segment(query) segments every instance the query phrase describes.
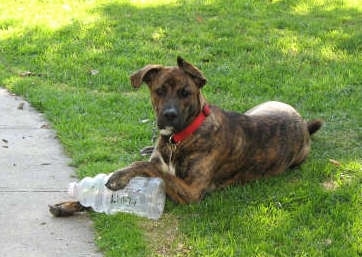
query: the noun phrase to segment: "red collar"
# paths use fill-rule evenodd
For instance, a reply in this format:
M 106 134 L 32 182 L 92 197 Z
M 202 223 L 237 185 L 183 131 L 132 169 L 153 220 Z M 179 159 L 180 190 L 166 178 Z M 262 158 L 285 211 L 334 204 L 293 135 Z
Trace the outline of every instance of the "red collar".
M 176 133 L 170 137 L 170 142 L 176 144 L 180 143 L 182 141 L 192 134 L 201 126 L 203 122 L 206 118 L 211 112 L 211 111 L 210 107 L 206 104 L 203 108 L 202 110 L 196 118 L 185 128 L 181 131 L 177 133 Z

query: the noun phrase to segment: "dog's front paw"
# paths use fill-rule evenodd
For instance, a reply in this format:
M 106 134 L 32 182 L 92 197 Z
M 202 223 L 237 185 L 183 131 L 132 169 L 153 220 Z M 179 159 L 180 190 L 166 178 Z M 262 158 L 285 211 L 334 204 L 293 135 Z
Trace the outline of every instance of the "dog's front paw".
M 85 207 L 80 204 L 80 202 L 74 201 L 67 201 L 69 202 L 64 202 L 53 205 L 48 205 L 49 207 L 49 211 L 53 216 L 58 217 L 64 217 L 71 216 L 78 212 L 81 212 L 86 211 L 92 209 L 89 207 Z
M 126 172 L 120 171 L 118 171 L 113 173 L 105 184 L 108 189 L 115 191 L 121 189 L 122 189 L 128 184 L 130 179 Z

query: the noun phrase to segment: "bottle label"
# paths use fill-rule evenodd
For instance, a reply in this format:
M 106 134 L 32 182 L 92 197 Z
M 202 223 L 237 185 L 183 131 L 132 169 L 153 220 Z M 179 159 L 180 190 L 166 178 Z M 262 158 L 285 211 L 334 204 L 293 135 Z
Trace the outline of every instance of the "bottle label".
M 112 204 L 122 205 L 125 206 L 129 206 L 133 207 L 136 206 L 137 202 L 137 200 L 136 199 L 126 195 L 112 194 L 111 201 Z

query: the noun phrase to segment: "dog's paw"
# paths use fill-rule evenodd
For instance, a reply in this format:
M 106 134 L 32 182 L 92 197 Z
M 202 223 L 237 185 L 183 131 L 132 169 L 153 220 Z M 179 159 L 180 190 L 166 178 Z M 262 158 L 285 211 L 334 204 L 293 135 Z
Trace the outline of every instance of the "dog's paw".
M 146 147 L 145 147 L 140 150 L 140 154 L 143 156 L 148 156 L 152 154 L 154 150 L 154 146 L 148 146 Z
M 129 182 L 130 179 L 128 175 L 127 177 L 127 173 L 120 171 L 116 171 L 118 172 L 113 173 L 108 180 L 105 185 L 107 188 L 113 191 L 120 190 L 118 189 L 123 189 Z
M 64 217 L 71 216 L 78 212 L 81 212 L 89 210 L 91 208 L 82 206 L 79 202 L 74 201 L 70 201 L 68 202 L 64 202 L 53 205 L 48 205 L 49 209 L 49 212 L 55 217 Z

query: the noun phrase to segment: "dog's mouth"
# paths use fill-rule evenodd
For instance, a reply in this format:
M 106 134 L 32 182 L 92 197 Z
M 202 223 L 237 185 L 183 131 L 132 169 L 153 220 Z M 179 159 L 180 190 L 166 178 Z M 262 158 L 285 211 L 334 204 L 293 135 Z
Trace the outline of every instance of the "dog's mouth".
M 183 126 L 180 125 L 183 124 L 181 117 L 179 117 L 173 120 L 169 120 L 162 117 L 159 117 L 158 122 L 157 120 L 158 128 L 159 130 L 161 135 L 169 136 L 173 134 L 178 132 L 183 129 Z
M 174 127 L 168 126 L 164 127 L 166 128 L 159 128 L 160 134 L 164 136 L 170 136 L 174 134 L 175 132 L 175 131 Z
M 168 136 L 172 135 L 179 132 L 179 131 L 183 130 L 185 126 L 181 126 L 182 122 L 180 120 L 179 122 L 175 120 L 176 121 L 169 122 L 169 121 L 167 122 L 163 120 L 159 120 L 158 123 L 158 128 L 160 132 L 161 135 Z

